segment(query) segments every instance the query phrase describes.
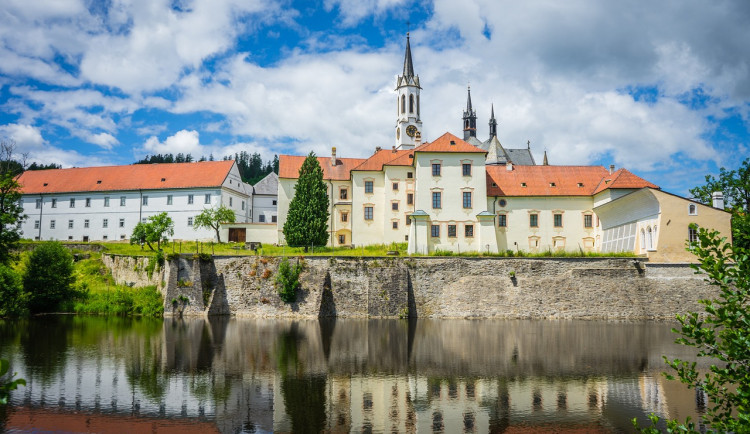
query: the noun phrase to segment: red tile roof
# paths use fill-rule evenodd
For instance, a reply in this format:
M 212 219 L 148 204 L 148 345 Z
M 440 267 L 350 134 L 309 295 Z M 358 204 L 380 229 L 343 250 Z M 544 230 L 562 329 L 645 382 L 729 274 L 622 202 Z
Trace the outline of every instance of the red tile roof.
M 482 153 L 487 154 L 484 150 L 468 143 L 449 133 L 445 133 L 434 141 L 425 143 L 414 149 L 415 152 L 448 152 L 471 153 Z
M 381 171 L 384 165 L 410 165 L 413 160 L 408 158 L 408 154 L 413 154 L 413 150 L 396 150 L 393 149 L 389 150 L 382 150 L 378 151 L 353 170 L 362 171 Z M 397 163 L 393 164 L 397 160 L 404 160 L 406 164 Z
M 121 166 L 114 166 L 26 171 L 18 179 L 24 194 L 103 191 L 149 190 L 175 188 L 218 187 L 222 185 L 234 164 L 233 160 L 223 161 L 161 164 L 140 164 Z
M 331 165 L 331 157 L 316 157 L 323 171 L 323 178 L 327 180 L 349 180 L 351 170 L 363 163 L 366 159 L 346 158 L 337 158 L 335 166 Z M 302 156 L 281 155 L 279 158 L 279 178 L 284 178 L 295 179 L 299 177 L 299 171 L 306 157 Z
M 646 187 L 659 188 L 623 169 L 610 175 L 608 170 L 601 166 L 520 166 L 514 165 L 510 172 L 504 165 L 492 166 L 486 166 L 487 174 L 487 196 L 590 196 L 608 188 L 641 188 Z M 622 176 L 619 172 L 628 172 L 623 177 L 622 181 L 618 182 L 616 177 Z

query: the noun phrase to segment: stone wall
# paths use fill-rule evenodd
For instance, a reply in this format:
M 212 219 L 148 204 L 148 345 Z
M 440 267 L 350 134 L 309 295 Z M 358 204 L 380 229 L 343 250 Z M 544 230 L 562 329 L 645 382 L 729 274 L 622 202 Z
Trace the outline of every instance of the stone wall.
M 231 314 L 236 316 L 309 318 L 322 317 L 516 318 L 601 319 L 673 319 L 675 314 L 702 309 L 697 300 L 716 296 L 716 290 L 707 284 L 685 264 L 650 264 L 642 260 L 619 258 L 461 258 L 454 257 L 396 258 L 319 257 L 289 258 L 293 264 L 299 261 L 303 266 L 297 300 L 292 303 L 283 303 L 278 296 L 275 280 L 280 261 L 279 257 L 215 257 L 210 262 L 186 257 L 167 262 L 163 273 L 166 314 L 176 313 L 170 302 L 182 294 L 190 299 L 184 314 Z M 117 281 L 138 282 L 127 270 L 117 271 L 120 265 L 134 270 L 134 265 L 121 259 L 119 262 L 106 261 Z

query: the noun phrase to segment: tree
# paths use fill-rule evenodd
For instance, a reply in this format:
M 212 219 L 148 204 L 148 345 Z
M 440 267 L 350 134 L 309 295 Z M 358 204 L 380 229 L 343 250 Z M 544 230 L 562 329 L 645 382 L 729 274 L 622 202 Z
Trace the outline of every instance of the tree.
M 148 217 L 146 222 L 139 222 L 134 229 L 130 239 L 130 244 L 140 244 L 142 248 L 144 243 L 153 251 L 161 250 L 160 246 L 162 242 L 167 242 L 170 236 L 174 235 L 173 221 L 166 212 Z M 153 248 L 152 243 L 157 243 L 157 249 Z
M 0 264 L 0 317 L 12 316 L 16 316 L 24 313 L 26 306 L 26 298 L 23 289 L 21 277 L 17 272 L 10 267 L 4 264 Z
M 732 211 L 732 222 L 733 240 L 736 245 L 746 248 L 750 248 L 750 231 L 746 230 L 750 227 L 750 158 L 746 158 L 737 170 L 727 170 L 721 167 L 718 180 L 711 175 L 705 177 L 706 184 L 689 190 L 695 199 L 705 204 L 711 205 L 712 199 L 712 193 L 716 191 L 723 191 L 726 207 Z
M 20 203 L 21 195 L 21 187 L 16 179 L 23 169 L 24 163 L 19 163 L 13 160 L 16 145 L 12 142 L 3 141 L 0 145 L 0 263 L 7 264 L 13 257 L 13 252 L 21 238 L 20 231 L 20 224 L 26 217 L 23 213 L 23 208 Z
M 193 228 L 196 230 L 200 228 L 213 229 L 215 230 L 217 241 L 221 244 L 220 233 L 219 231 L 221 223 L 234 223 L 236 220 L 235 214 L 233 210 L 223 205 L 222 205 L 217 208 L 205 208 L 200 214 L 195 217 Z
M 74 275 L 73 258 L 70 252 L 58 242 L 44 242 L 37 246 L 27 259 L 23 281 L 23 287 L 28 299 L 28 308 L 32 313 L 51 312 L 59 310 L 63 303 L 75 297 L 76 293 L 73 287 L 75 279 Z
M 677 359 L 669 360 L 665 357 L 667 364 L 676 371 L 680 381 L 689 387 L 701 390 L 707 395 L 709 404 L 703 419 L 715 432 L 750 432 L 750 251 L 741 247 L 727 243 L 725 238 L 719 238 L 719 232 L 701 228 L 698 232 L 698 241 L 690 245 L 689 250 L 696 254 L 701 264 L 693 266 L 697 273 L 706 274 L 706 281 L 718 288 L 720 292 L 717 299 L 699 301 L 705 308 L 705 315 L 694 312 L 676 316 L 682 327 L 672 331 L 683 336 L 676 340 L 677 343 L 697 348 L 699 357 L 709 357 L 713 361 L 708 372 L 702 374 L 696 370 L 696 364 Z M 673 420 L 666 423 L 671 432 L 696 432 L 694 423 L 688 420 L 683 423 Z M 658 433 L 654 423 L 659 419 L 652 415 L 652 426 L 642 431 L 652 433 Z M 667 375 L 668 379 L 674 379 L 673 375 Z
M 326 186 L 323 180 L 323 172 L 315 155 L 312 151 L 303 162 L 295 188 L 295 194 L 289 205 L 289 210 L 283 231 L 288 246 L 304 246 L 306 251 L 308 246 L 313 245 L 322 246 L 326 244 L 328 239 L 327 223 L 329 215 L 329 200 Z

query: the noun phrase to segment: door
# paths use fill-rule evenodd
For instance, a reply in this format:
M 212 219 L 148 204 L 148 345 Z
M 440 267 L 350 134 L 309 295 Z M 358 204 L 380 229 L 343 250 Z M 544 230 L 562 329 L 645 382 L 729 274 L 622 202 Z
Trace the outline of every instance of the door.
M 244 228 L 229 228 L 229 232 L 228 236 L 229 238 L 229 242 L 239 242 L 244 243 L 246 240 L 246 229 Z

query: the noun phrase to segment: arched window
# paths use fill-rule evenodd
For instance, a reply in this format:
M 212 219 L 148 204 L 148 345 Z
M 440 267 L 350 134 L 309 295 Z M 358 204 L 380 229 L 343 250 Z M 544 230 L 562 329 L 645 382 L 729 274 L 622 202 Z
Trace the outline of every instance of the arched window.
M 468 118 L 465 122 L 465 129 L 468 129 L 469 127 L 469 122 Z
M 420 114 L 420 98 L 418 94 L 416 98 L 417 110 L 417 115 L 419 118 Z
M 405 95 L 402 95 L 401 100 L 401 112 L 402 114 L 406 112 L 406 102 Z
M 410 113 L 414 113 L 414 95 L 410 95 L 409 102 L 409 111 Z
M 648 227 L 647 230 L 647 247 L 649 250 L 653 250 L 653 235 L 651 227 Z
M 645 230 L 643 229 L 641 229 L 641 239 L 640 237 L 641 250 L 645 250 L 646 248 L 646 243 Z
M 689 213 L 689 215 L 697 215 L 697 206 L 694 204 L 690 204 L 688 209 Z

